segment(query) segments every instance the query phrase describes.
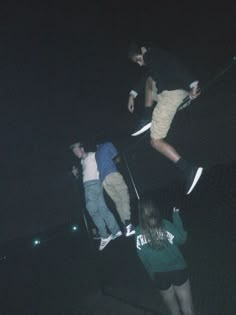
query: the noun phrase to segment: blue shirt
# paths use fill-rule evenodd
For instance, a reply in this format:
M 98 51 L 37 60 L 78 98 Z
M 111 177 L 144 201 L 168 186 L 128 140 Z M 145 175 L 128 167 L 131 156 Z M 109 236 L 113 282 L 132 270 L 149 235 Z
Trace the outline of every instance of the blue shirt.
M 117 150 L 111 142 L 107 142 L 97 146 L 97 150 L 95 156 L 99 173 L 100 181 L 103 182 L 106 176 L 110 174 L 111 173 L 116 172 L 118 171 L 116 166 L 113 160 L 118 154 Z

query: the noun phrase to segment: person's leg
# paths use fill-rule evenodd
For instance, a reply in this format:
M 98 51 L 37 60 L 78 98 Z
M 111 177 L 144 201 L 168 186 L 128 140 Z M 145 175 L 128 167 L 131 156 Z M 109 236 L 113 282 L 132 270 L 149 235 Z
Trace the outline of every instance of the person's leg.
M 180 309 L 175 293 L 173 286 L 172 285 L 166 290 L 160 290 L 160 293 L 166 306 L 169 311 L 171 315 L 181 315 Z
M 154 139 L 164 139 L 167 135 L 170 128 L 175 115 L 178 109 L 178 108 L 182 101 L 188 94 L 186 91 L 182 90 L 175 90 L 173 91 L 164 91 L 160 94 L 158 96 L 158 103 L 156 107 L 154 109 L 152 117 L 151 132 L 151 138 Z
M 179 91 L 165 91 L 158 96 L 158 104 L 155 108 L 153 112 L 151 130 L 151 136 L 150 143 L 153 148 L 171 161 L 177 165 L 177 163 L 181 158 L 180 154 L 176 151 L 177 150 L 163 139 L 166 137 L 179 105 L 184 97 L 187 95 L 187 92 L 181 90 Z
M 118 213 L 123 224 L 125 224 L 125 221 L 129 220 L 129 222 L 131 217 L 130 206 L 130 199 L 129 195 L 128 188 L 122 176 L 119 172 L 113 172 L 107 176 L 103 182 L 103 186 L 105 190 L 115 204 Z
M 103 183 L 103 186 L 105 190 L 110 197 L 114 202 L 116 206 L 117 211 L 119 214 L 124 227 L 124 232 L 127 237 L 132 235 L 136 232 L 131 222 L 130 200 L 130 198 L 127 185 L 126 184 L 122 175 L 118 172 L 113 172 L 106 177 Z
M 97 181 L 89 181 L 84 183 L 85 195 L 86 207 L 88 212 L 97 228 L 101 238 L 106 238 L 110 235 L 109 234 L 106 228 L 105 222 L 103 218 L 100 213 L 98 206 L 98 202 L 100 194 L 100 190 L 97 189 Z
M 120 228 L 114 216 L 110 210 L 108 208 L 105 201 L 103 193 L 103 188 L 99 181 L 97 188 L 99 196 L 98 199 L 98 204 L 99 212 L 109 230 L 114 237 L 120 230 Z
M 190 194 L 196 185 L 203 171 L 203 169 L 204 168 L 195 166 L 181 157 L 174 147 L 169 144 L 163 139 L 155 139 L 151 138 L 150 143 L 153 148 L 174 163 L 177 168 L 182 172 L 186 180 L 185 189 L 186 194 Z
M 145 94 L 144 105 L 143 114 L 141 118 L 137 123 L 137 125 L 135 129 L 132 134 L 132 136 L 137 136 L 141 134 L 147 130 L 150 129 L 151 124 L 152 114 L 154 107 L 154 102 L 156 102 L 157 96 L 157 91 L 155 83 L 152 79 L 151 77 L 148 77 L 145 83 Z
M 188 94 L 185 90 L 177 90 L 175 91 L 165 91 L 161 93 L 158 97 L 158 104 L 153 111 L 151 129 L 151 138 L 150 143 L 153 148 L 174 163 L 176 167 L 182 171 L 186 179 L 186 193 L 188 194 L 192 191 L 199 179 L 202 173 L 203 169 L 195 166 L 183 159 L 173 146 L 167 143 L 164 139 L 166 137 L 177 110 L 182 101 Z
M 151 138 L 150 143 L 153 148 L 160 153 L 170 160 L 175 163 L 178 162 L 178 161 L 181 157 L 177 151 L 176 151 L 174 147 L 169 144 L 163 139 L 157 139 Z
M 144 100 L 145 104 L 144 104 L 146 108 L 151 108 L 153 106 L 154 94 L 156 92 L 155 88 L 155 84 L 152 78 L 150 77 L 148 77 L 145 83 L 145 98 Z
M 175 293 L 179 302 L 181 310 L 183 315 L 194 315 L 194 310 L 193 306 L 191 290 L 189 278 L 185 283 L 179 286 L 173 286 L 174 290 Z

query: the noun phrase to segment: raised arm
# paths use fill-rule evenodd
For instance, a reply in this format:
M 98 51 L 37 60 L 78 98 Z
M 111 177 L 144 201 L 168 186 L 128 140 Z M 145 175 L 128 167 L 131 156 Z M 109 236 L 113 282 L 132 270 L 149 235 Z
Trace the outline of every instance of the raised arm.
M 187 237 L 187 233 L 184 228 L 183 225 L 183 223 L 179 213 L 179 209 L 178 209 L 174 207 L 172 216 L 173 222 L 171 225 L 171 231 L 170 231 L 174 236 L 174 243 L 178 244 L 182 244 L 186 241 Z

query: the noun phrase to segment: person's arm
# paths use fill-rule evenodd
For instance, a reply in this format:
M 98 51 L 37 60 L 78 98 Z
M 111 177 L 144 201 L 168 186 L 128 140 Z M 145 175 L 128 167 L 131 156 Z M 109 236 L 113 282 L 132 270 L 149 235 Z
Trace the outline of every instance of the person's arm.
M 129 95 L 128 101 L 128 105 L 127 106 L 129 111 L 132 113 L 134 112 L 134 100 L 137 95 L 137 92 L 135 97 L 134 94 L 131 94 L 135 92 L 136 91 L 131 91 Z
M 151 107 L 153 102 L 153 80 L 151 76 L 148 76 L 145 83 L 145 107 Z
M 187 91 L 189 91 L 189 96 L 190 100 L 192 100 L 196 98 L 200 95 L 200 91 L 199 82 L 183 65 L 182 69 L 179 69 L 180 72 L 183 78 L 184 76 L 185 80 L 185 86 L 182 87 Z
M 109 143 L 109 152 L 111 156 L 114 163 L 116 164 L 120 163 L 121 159 L 119 154 L 115 146 L 111 143 Z
M 176 244 L 184 244 L 187 239 L 187 233 L 184 228 L 183 225 L 183 223 L 179 213 L 179 209 L 178 209 L 174 207 L 173 210 L 172 218 L 173 222 L 169 227 L 168 231 L 172 234 L 174 235 L 174 237 L 173 242 Z
M 179 73 L 180 77 L 181 78 L 182 78 L 183 85 L 182 88 L 187 91 L 189 91 L 189 97 L 191 101 L 200 95 L 199 81 L 196 78 L 186 67 L 179 59 L 174 56 L 172 56 L 170 60 L 171 67 L 175 73 Z
M 146 245 L 142 244 L 144 243 L 144 239 L 139 226 L 137 226 L 135 230 L 135 236 L 136 248 L 137 254 L 140 260 L 148 274 L 151 278 L 153 277 L 151 265 L 149 259 L 148 260 L 149 256 L 147 250 Z
M 134 101 L 136 97 L 137 97 L 140 92 L 141 94 L 142 89 L 144 89 L 147 79 L 148 75 L 145 73 L 138 82 L 132 89 L 129 93 L 128 102 L 128 109 L 132 114 L 134 111 Z
M 113 161 L 116 165 L 120 163 L 121 161 L 121 156 L 119 155 L 117 155 L 112 159 Z
M 111 143 L 109 143 L 109 150 L 112 157 L 113 160 L 118 154 L 118 152 L 115 146 Z
M 198 84 L 200 83 L 197 81 L 195 81 L 190 84 L 190 89 L 189 96 L 190 100 L 196 99 L 200 94 L 201 92 Z
M 77 180 L 79 177 L 79 172 L 78 168 L 74 165 L 73 164 L 71 172 L 75 177 Z
M 151 279 L 153 279 L 153 274 L 151 270 L 151 267 L 149 261 L 145 255 L 143 255 L 142 250 L 138 250 L 138 256 L 140 259 L 140 260 L 148 274 Z

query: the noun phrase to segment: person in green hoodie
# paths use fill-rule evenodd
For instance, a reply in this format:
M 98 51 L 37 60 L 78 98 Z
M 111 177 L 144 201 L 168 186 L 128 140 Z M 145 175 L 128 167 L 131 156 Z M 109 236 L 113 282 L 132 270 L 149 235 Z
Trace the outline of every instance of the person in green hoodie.
M 187 233 L 184 229 L 182 221 L 177 208 L 173 209 L 172 222 L 162 218 L 161 211 L 152 193 L 148 192 L 141 197 L 138 204 L 139 216 L 139 224 L 136 228 L 135 235 L 137 253 L 146 270 L 153 282 L 154 286 L 158 288 L 165 304 L 172 315 L 192 315 L 194 314 L 190 284 L 187 266 L 186 262 L 178 246 L 182 244 L 187 240 Z

